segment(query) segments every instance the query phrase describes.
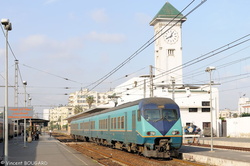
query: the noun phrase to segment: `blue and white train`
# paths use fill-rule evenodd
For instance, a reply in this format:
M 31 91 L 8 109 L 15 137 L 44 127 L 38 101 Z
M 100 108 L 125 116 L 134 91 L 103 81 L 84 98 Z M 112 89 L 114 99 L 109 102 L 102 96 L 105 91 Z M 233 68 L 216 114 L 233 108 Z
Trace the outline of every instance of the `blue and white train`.
M 171 99 L 154 97 L 155 98 L 146 98 L 131 102 L 109 109 L 72 120 L 70 125 L 71 127 L 71 136 L 77 139 L 85 141 L 93 141 L 99 144 L 110 146 L 114 148 L 127 150 L 129 152 L 133 152 L 141 154 L 147 157 L 164 158 L 169 158 L 172 156 L 178 156 L 178 150 L 182 144 L 182 130 L 179 106 Z

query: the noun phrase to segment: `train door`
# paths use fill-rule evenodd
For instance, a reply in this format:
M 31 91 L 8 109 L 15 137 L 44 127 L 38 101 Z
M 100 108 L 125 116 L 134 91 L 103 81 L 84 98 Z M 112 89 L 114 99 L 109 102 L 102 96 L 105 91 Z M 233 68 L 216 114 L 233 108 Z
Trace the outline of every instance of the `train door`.
M 126 137 L 125 138 L 125 142 L 135 142 L 136 140 L 136 112 L 134 111 L 126 113 L 125 114 L 125 133 Z
M 129 137 L 127 129 L 128 128 L 127 125 L 127 112 L 125 112 L 125 114 L 124 118 L 125 116 L 124 121 L 124 125 L 125 135 L 124 142 L 128 142 L 128 137 Z
M 135 142 L 136 140 L 136 111 L 134 111 L 136 110 L 132 111 L 132 129 L 131 138 L 131 142 Z
M 110 124 L 111 126 L 110 122 L 111 124 L 110 116 L 109 114 L 108 119 L 108 125 L 107 123 L 108 133 L 107 134 L 108 140 L 111 140 L 110 129 Z
M 91 122 L 89 118 L 89 135 L 90 139 L 92 136 L 92 131 L 91 127 L 91 125 L 92 127 Z

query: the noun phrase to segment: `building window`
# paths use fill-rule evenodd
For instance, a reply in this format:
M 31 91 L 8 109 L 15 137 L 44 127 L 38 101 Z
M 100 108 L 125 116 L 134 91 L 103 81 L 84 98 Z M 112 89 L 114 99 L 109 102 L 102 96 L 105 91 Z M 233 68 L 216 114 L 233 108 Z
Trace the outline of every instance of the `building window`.
M 208 128 L 210 128 L 210 122 L 203 122 L 203 129 Z
M 202 106 L 210 106 L 210 101 L 202 101 Z
M 198 108 L 189 108 L 189 112 L 198 112 Z
M 168 56 L 174 56 L 174 53 L 175 49 L 168 49 Z
M 210 112 L 210 108 L 202 108 L 202 112 Z

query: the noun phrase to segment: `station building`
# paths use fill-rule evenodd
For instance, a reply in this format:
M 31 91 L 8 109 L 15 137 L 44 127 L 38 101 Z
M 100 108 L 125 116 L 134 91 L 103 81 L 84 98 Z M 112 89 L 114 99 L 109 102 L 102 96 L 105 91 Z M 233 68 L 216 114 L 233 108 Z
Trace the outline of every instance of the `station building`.
M 69 105 L 74 105 L 82 103 L 83 108 L 87 108 L 86 101 L 87 96 L 81 94 L 93 95 L 95 99 L 94 107 L 101 107 L 104 105 L 113 107 L 115 103 L 119 105 L 125 103 L 147 97 L 165 97 L 172 98 L 180 106 L 182 122 L 183 127 L 190 125 L 194 125 L 204 131 L 211 127 L 211 120 L 213 123 L 213 131 L 214 135 L 218 136 L 220 135 L 219 112 L 219 93 L 217 88 L 210 86 L 213 83 L 208 82 L 207 85 L 202 85 L 198 86 L 189 84 L 183 84 L 182 57 L 182 25 L 187 19 L 175 8 L 167 1 L 149 24 L 154 27 L 155 38 L 158 38 L 155 42 L 155 62 L 154 67 L 151 65 L 150 73 L 139 77 L 135 77 L 119 85 L 112 91 L 102 94 L 95 92 L 76 92 L 71 94 L 69 98 Z M 114 96 L 111 98 L 107 96 Z M 210 101 L 210 95 L 212 96 Z
M 118 97 L 118 104 L 124 103 L 145 97 L 164 97 L 173 98 L 180 107 L 183 127 L 192 124 L 203 130 L 210 127 L 211 121 L 211 112 L 212 110 L 213 132 L 215 135 L 219 135 L 219 94 L 218 89 L 211 86 L 211 93 L 210 90 L 210 84 L 197 86 L 189 84 L 183 84 L 182 57 L 182 25 L 187 19 L 175 8 L 167 1 L 149 24 L 154 27 L 155 38 L 156 38 L 154 49 L 155 47 L 155 66 L 150 68 L 152 72 L 148 75 L 133 78 L 123 83 L 115 88 L 114 92 Z M 212 95 L 212 105 L 210 108 L 210 92 Z

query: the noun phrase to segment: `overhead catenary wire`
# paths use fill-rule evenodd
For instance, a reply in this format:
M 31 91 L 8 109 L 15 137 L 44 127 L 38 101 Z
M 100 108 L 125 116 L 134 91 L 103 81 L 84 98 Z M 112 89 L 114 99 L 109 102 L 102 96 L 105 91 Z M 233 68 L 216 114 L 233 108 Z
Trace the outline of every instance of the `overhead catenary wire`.
M 243 39 L 249 36 L 250 36 L 250 34 L 248 34 L 236 40 L 216 49 L 205 54 L 200 56 L 185 63 L 181 65 L 175 67 L 156 76 L 156 78 L 160 78 L 160 77 L 170 73 L 172 73 L 176 71 L 180 70 L 187 67 L 199 62 L 203 61 L 214 56 L 223 52 L 230 49 L 242 44 L 248 42 L 250 39 L 248 39 L 241 41 Z M 233 44 L 235 45 L 232 45 Z
M 67 81 L 69 81 L 80 84 L 84 84 L 79 82 L 78 81 L 72 80 L 68 78 L 57 75 L 49 72 L 38 69 L 25 64 L 23 64 L 23 66 L 36 70 L 50 75 L 63 79 Z
M 155 79 L 159 78 L 175 71 L 180 70 L 186 67 L 190 66 L 194 64 L 205 60 L 223 52 L 233 48 L 250 40 L 250 39 L 249 39 L 242 41 L 241 40 L 249 36 L 250 35 L 246 35 L 242 37 L 241 37 L 238 39 L 234 40 L 234 41 L 222 46 L 211 51 L 203 55 L 193 59 L 187 62 L 182 65 L 176 67 L 167 71 L 163 72 L 160 74 L 155 76 Z M 143 85 L 143 81 L 139 81 L 141 82 L 138 82 L 138 86 Z M 235 61 L 234 63 L 241 61 L 246 59 L 247 58 L 243 58 L 243 59 Z M 127 86 L 133 85 L 133 83 L 132 83 L 129 85 Z M 150 80 L 147 80 L 147 84 L 149 81 Z M 225 65 L 224 63 L 223 66 Z M 233 44 L 235 45 L 232 45 Z
M 218 62 L 222 60 L 224 61 L 226 57 L 227 58 L 240 52 L 250 47 L 250 46 L 248 46 L 244 48 L 228 55 L 220 59 L 217 59 L 217 60 L 210 63 L 205 66 L 200 67 L 195 69 L 194 70 L 189 72 L 190 73 L 185 73 L 187 74 L 184 78 L 188 79 L 191 78 L 201 75 L 205 72 L 204 71 L 203 69 L 208 66 L 215 63 L 216 62 Z M 226 63 L 225 63 L 221 65 L 216 66 L 217 69 L 223 68 L 228 66 L 233 65 L 240 62 L 247 60 L 250 58 L 250 56 L 243 58 L 233 61 Z M 202 68 L 202 72 L 201 70 Z
M 101 82 L 98 83 L 97 85 L 98 85 L 108 78 L 111 75 L 118 70 L 127 63 L 131 60 L 137 55 L 145 49 L 150 45 L 156 40 L 163 35 L 163 33 L 156 38 L 154 37 L 158 35 L 158 33 L 157 33 L 147 42 L 141 47 L 133 54 L 127 59 L 116 68 L 110 72 L 110 73 L 103 77 L 102 76 Z M 42 72 L 44 72 L 48 74 L 53 75 L 60 78 L 73 82 L 79 83 L 79 82 L 69 79 L 68 78 L 59 76 L 48 72 L 42 71 L 38 69 L 36 69 Z M 195 0 L 193 0 L 190 4 L 185 7 L 172 21 L 180 15 L 181 15 L 181 13 L 189 7 Z M 189 13 L 180 19 L 177 23 L 173 25 L 164 32 L 164 33 L 168 30 L 170 29 L 184 18 L 191 13 L 191 12 L 189 12 Z M 17 59 L 12 49 L 10 44 L 8 42 L 8 45 L 11 51 L 14 57 L 16 61 Z M 36 68 L 26 65 L 24 65 L 24 66 L 35 69 Z M 21 77 L 21 81 L 22 79 L 22 78 L 20 70 L 19 69 L 19 73 Z M 199 7 L 202 3 L 206 2 L 204 1 L 198 5 Z M 191 11 L 193 12 L 197 7 L 192 10 Z M 3 33 L 4 33 L 3 29 L 1 26 Z M 167 25 L 162 29 L 163 30 Z M 95 87 L 91 89 L 91 90 L 95 88 L 96 86 Z M 150 40 L 155 39 L 152 41 Z M 161 33 L 161 32 L 162 31 L 158 32 Z M 98 79 L 97 83 L 99 81 Z M 170 21 L 169 23 L 171 23 Z M 80 84 L 82 84 L 81 82 Z
M 194 0 L 188 5 L 177 15 L 165 26 L 162 29 L 162 30 L 157 33 L 144 44 L 137 50 L 128 58 L 115 68 L 107 74 L 91 84 L 86 87 L 94 86 L 89 90 L 92 90 L 98 86 L 104 81 L 112 75 L 129 62 L 134 58 L 140 53 L 143 51 L 152 44 L 159 38 L 167 31 L 180 22 L 190 14 L 193 12 L 203 4 L 207 1 L 205 0 L 204 0 L 201 2 L 189 12 L 185 15 L 182 17 L 166 30 L 162 33 L 161 33 L 166 26 L 172 22 L 184 11 L 196 0 Z M 159 35 L 160 32 L 161 34 Z

